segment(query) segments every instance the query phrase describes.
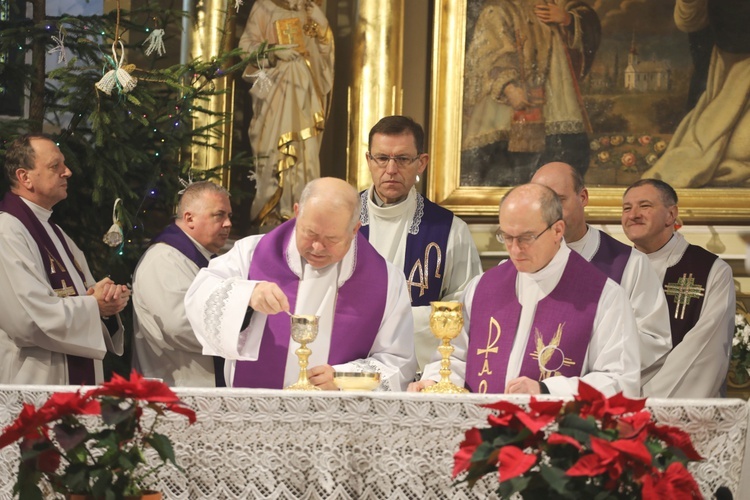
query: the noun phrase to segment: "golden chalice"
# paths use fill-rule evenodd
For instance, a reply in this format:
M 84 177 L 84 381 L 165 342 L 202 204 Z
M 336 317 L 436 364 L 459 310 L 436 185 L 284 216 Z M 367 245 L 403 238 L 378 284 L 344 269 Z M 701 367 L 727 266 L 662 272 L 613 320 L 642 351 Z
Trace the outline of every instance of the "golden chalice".
M 291 327 L 291 335 L 292 339 L 300 344 L 300 347 L 294 350 L 299 359 L 300 372 L 297 382 L 285 388 L 285 390 L 307 390 L 316 391 L 321 389 L 311 384 L 308 379 L 307 374 L 308 359 L 312 351 L 307 347 L 307 343 L 313 342 L 317 338 L 319 323 L 319 317 L 312 315 L 290 315 Z
M 458 302 L 445 302 L 433 301 L 431 305 L 430 325 L 433 335 L 442 341 L 438 349 L 442 357 L 440 373 L 441 379 L 438 383 L 423 389 L 424 393 L 455 394 L 468 393 L 467 389 L 458 386 L 450 381 L 450 356 L 455 348 L 450 344 L 451 340 L 458 336 L 463 326 L 462 304 Z

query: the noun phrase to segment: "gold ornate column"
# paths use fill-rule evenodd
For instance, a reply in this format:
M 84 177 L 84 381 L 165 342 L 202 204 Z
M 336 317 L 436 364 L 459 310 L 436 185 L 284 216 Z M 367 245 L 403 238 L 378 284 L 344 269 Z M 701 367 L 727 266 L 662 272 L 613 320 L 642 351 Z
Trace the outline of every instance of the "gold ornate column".
M 198 0 L 195 4 L 193 29 L 190 35 L 190 59 L 200 58 L 204 61 L 208 61 L 222 50 L 231 50 L 232 34 L 233 28 L 227 18 L 227 2 L 223 0 Z M 231 119 L 228 118 L 225 123 L 215 129 L 216 135 L 210 140 L 220 148 L 216 149 L 206 146 L 194 146 L 192 150 L 192 164 L 194 169 L 205 170 L 213 168 L 228 161 L 231 148 Z M 231 116 L 230 109 L 233 102 L 233 82 L 228 78 L 216 78 L 213 82 L 217 91 L 228 90 L 226 94 L 213 96 L 203 105 L 212 112 Z M 193 115 L 195 128 L 202 127 L 216 121 L 218 117 L 196 111 Z M 228 172 L 224 170 L 221 174 L 221 183 L 227 187 L 229 177 Z
M 403 16 L 405 0 L 359 0 L 359 17 L 357 21 L 352 64 L 354 74 L 348 94 L 349 129 L 347 180 L 359 190 L 367 188 L 371 182 L 370 175 L 365 159 L 369 130 L 382 116 L 401 113 L 402 106 Z

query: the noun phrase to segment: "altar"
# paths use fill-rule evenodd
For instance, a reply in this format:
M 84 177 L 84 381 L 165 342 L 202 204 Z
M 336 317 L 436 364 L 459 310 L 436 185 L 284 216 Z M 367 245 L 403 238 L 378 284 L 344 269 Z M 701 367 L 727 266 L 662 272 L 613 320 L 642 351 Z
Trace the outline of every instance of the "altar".
M 254 498 L 293 499 L 456 499 L 495 498 L 496 478 L 487 476 L 471 490 L 464 484 L 452 485 L 453 456 L 469 427 L 486 425 L 487 410 L 478 405 L 497 401 L 500 396 L 466 395 L 455 396 L 399 393 L 307 393 L 292 391 L 237 389 L 179 389 L 175 392 L 197 413 L 197 422 L 190 427 L 180 415 L 170 415 L 160 423 L 160 431 L 170 436 L 184 474 L 173 468 L 162 468 L 154 486 L 167 499 L 243 499 Z M 747 402 L 736 399 L 673 400 L 650 399 L 647 406 L 659 423 L 678 426 L 689 433 L 698 452 L 707 459 L 690 467 L 706 499 L 720 486 L 727 486 L 738 500 L 750 411 Z M 73 388 L 42 386 L 0 386 L 0 426 L 5 427 L 16 417 L 24 401 L 40 405 L 50 393 Z M 11 499 L 19 453 L 16 445 L 0 450 L 0 500 Z M 527 396 L 501 397 L 519 404 L 529 401 Z

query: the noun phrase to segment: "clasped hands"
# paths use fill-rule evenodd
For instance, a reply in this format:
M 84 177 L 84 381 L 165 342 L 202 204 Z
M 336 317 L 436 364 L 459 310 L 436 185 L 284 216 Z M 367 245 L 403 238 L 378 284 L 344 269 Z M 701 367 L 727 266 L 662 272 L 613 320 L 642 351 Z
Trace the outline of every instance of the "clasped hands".
M 100 315 L 105 318 L 116 314 L 122 311 L 127 304 L 131 294 L 130 289 L 125 285 L 120 285 L 116 284 L 108 277 L 101 280 L 87 290 L 87 295 L 96 298 Z

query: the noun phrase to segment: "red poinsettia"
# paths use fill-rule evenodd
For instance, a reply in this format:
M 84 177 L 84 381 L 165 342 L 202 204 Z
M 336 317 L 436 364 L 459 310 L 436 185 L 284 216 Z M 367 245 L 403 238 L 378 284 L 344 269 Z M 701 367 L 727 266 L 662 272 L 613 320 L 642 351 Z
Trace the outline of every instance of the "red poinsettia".
M 657 425 L 645 408 L 645 400 L 632 400 L 620 394 L 608 398 L 584 382 L 579 382 L 579 392 L 572 402 L 542 401 L 532 397 L 526 408 L 503 400 L 484 407 L 494 410 L 487 420 L 490 427 L 469 429 L 454 458 L 453 478 L 465 473 L 460 482 L 468 482 L 470 486 L 487 473 L 496 473 L 499 481 L 497 492 L 503 499 L 517 493 L 524 498 L 538 498 L 557 497 L 564 492 L 583 498 L 594 498 L 604 493 L 607 498 L 679 498 L 700 498 L 700 490 L 684 464 L 690 461 L 702 460 L 685 432 L 673 427 Z
M 195 412 L 182 404 L 174 392 L 162 382 L 146 379 L 133 370 L 129 380 L 115 374 L 112 380 L 83 394 L 79 391 L 54 393 L 39 409 L 25 403 L 16 420 L 0 433 L 0 449 L 19 440 L 21 456 L 17 481 L 13 491 L 23 498 L 41 498 L 40 484 L 45 481 L 54 491 L 67 494 L 76 493 L 99 498 L 139 494 L 141 490 L 140 480 L 171 461 L 177 467 L 173 448 L 168 437 L 155 431 L 157 420 L 167 412 L 173 412 L 187 417 L 190 424 L 196 421 Z M 148 464 L 144 452 L 145 448 L 154 448 L 162 462 L 153 466 Z M 154 416 L 145 427 L 140 424 L 148 408 Z M 95 420 L 85 415 L 101 417 Z

